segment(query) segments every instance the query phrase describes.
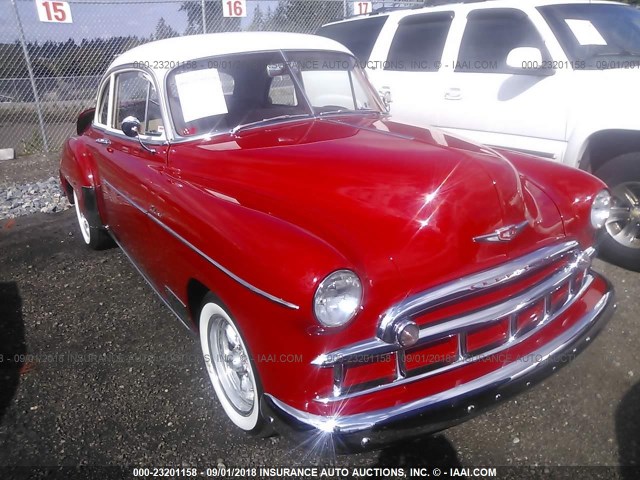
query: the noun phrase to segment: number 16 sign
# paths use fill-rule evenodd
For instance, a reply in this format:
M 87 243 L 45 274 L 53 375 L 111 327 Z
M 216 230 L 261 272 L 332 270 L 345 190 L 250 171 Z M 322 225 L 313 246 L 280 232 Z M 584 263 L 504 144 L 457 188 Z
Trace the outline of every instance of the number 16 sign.
M 247 15 L 246 0 L 222 0 L 223 10 L 223 17 L 246 17 Z
M 69 3 L 63 1 L 51 0 L 35 0 L 35 2 L 40 22 L 67 23 L 72 23 L 72 17 Z

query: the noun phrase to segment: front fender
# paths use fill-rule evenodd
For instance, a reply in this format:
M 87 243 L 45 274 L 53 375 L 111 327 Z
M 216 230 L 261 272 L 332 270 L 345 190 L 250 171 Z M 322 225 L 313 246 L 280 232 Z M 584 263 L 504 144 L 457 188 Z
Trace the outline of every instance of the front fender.
M 511 151 L 496 149 L 502 154 L 508 158 L 524 176 L 547 194 L 556 205 L 561 215 L 566 235 L 579 241 L 584 249 L 594 244 L 596 232 L 590 222 L 591 204 L 594 196 L 606 186 L 602 181 L 589 173 L 548 160 L 533 156 Z

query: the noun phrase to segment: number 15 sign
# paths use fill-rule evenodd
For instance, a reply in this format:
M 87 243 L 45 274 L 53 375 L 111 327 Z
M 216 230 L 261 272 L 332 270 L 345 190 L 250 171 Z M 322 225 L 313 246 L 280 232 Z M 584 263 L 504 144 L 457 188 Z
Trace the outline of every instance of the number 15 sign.
M 63 1 L 51 0 L 35 0 L 35 2 L 40 22 L 67 23 L 72 23 L 72 17 L 69 3 Z

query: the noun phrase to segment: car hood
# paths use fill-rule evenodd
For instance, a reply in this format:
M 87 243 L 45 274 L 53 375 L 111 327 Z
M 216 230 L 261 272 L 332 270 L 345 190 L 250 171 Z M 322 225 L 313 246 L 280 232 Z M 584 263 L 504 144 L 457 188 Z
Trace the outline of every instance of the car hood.
M 330 244 L 353 264 L 344 267 L 354 268 L 369 282 L 401 277 L 410 290 L 418 290 L 505 261 L 565 236 L 557 209 L 542 192 L 522 178 L 509 161 L 491 150 L 438 131 L 411 127 L 383 118 L 360 116 L 336 116 L 244 130 L 235 135 L 222 135 L 179 149 L 181 168 L 185 179 L 219 198 L 225 198 L 293 224 Z M 509 242 L 478 241 L 473 238 L 490 234 L 503 227 L 525 224 L 521 233 Z M 201 169 L 205 161 L 209 168 Z

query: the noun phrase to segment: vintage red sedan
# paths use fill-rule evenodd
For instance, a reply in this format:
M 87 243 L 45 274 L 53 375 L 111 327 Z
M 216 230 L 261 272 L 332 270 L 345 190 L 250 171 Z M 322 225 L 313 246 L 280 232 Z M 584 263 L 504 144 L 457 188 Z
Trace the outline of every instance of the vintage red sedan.
M 394 122 L 349 50 L 323 37 L 278 33 L 230 33 L 169 39 L 142 45 L 119 56 L 108 69 L 99 87 L 96 107 L 79 115 L 76 133 L 64 146 L 60 170 L 62 186 L 75 207 L 82 237 L 89 247 L 100 249 L 115 241 L 177 318 L 199 335 L 204 359 L 214 391 L 230 420 L 246 432 L 280 431 L 303 438 L 312 447 L 326 442 L 340 452 L 374 448 L 400 438 L 437 431 L 462 421 L 524 389 L 573 358 L 603 327 L 615 307 L 610 283 L 590 268 L 597 234 L 609 214 L 609 194 L 601 181 L 586 173 L 519 153 L 492 149 L 440 132 Z

